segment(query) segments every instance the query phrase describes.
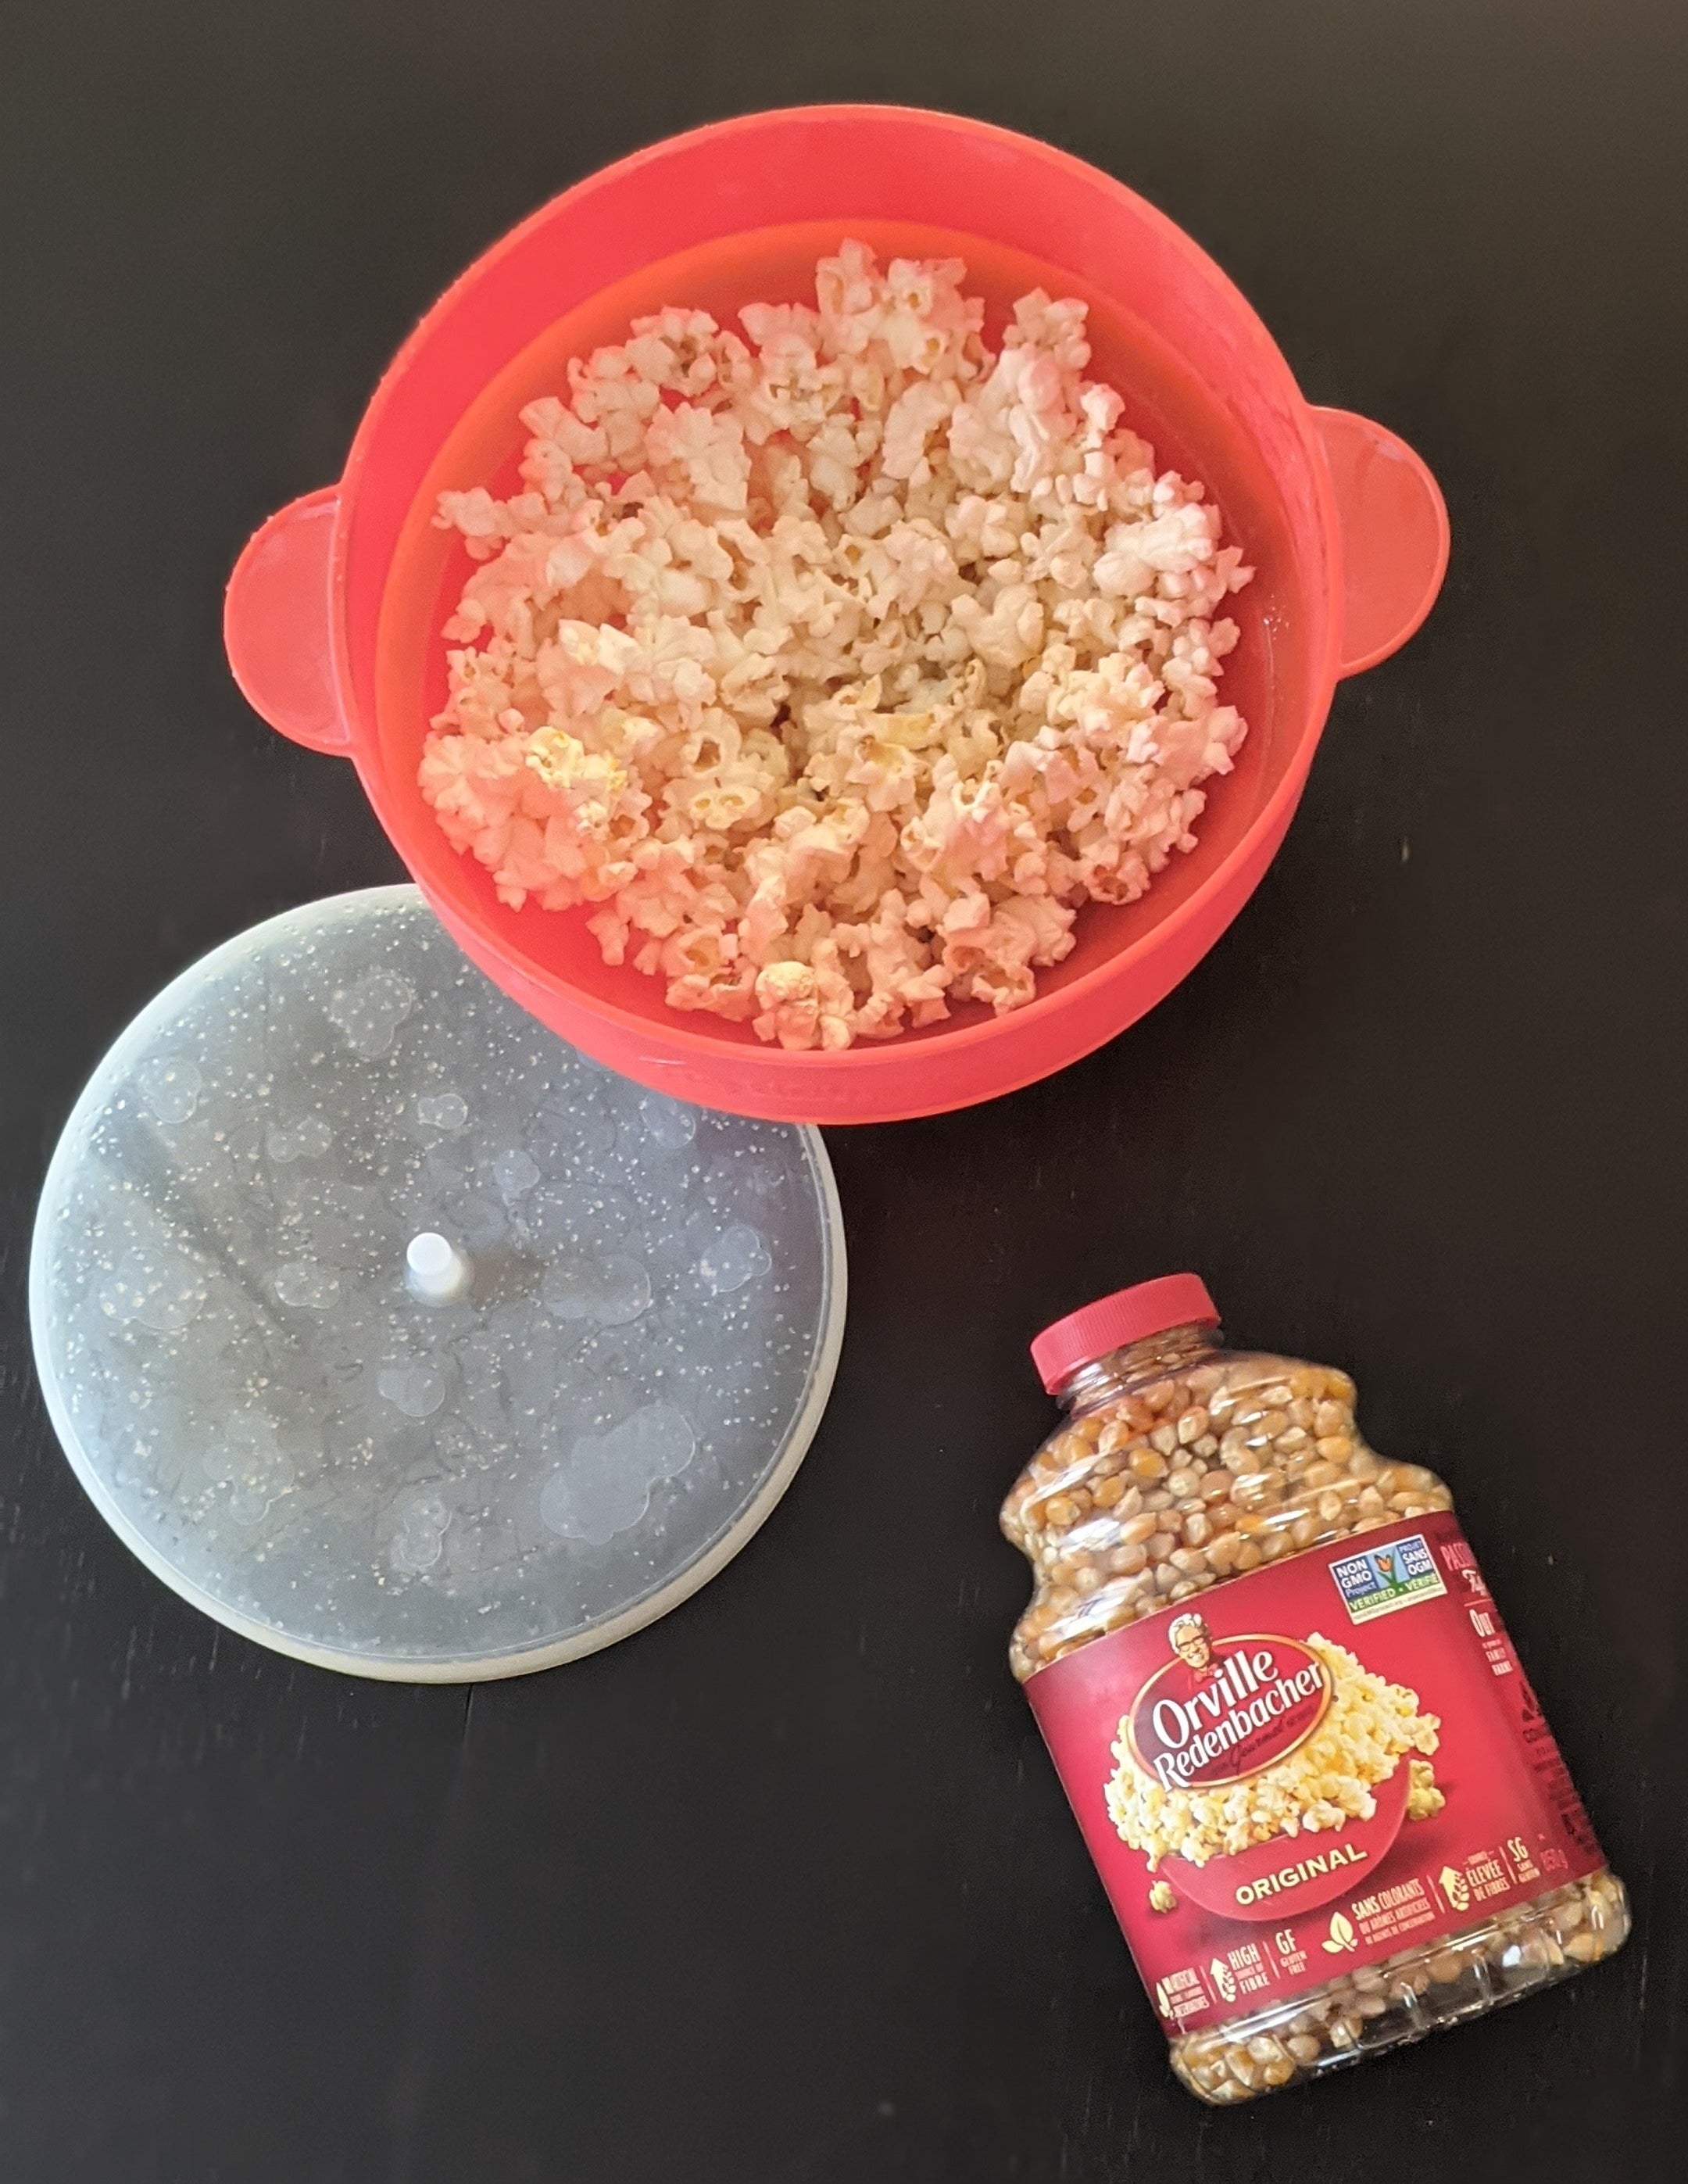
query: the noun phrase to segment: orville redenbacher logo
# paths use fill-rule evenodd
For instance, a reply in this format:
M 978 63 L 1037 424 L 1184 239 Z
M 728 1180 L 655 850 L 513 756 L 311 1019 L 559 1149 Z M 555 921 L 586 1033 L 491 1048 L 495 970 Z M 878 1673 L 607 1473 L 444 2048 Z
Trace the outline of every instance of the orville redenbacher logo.
M 1215 1640 L 1201 1616 L 1186 1613 L 1175 1618 L 1167 1634 L 1175 1658 L 1142 1685 L 1128 1716 L 1127 1735 L 1131 1756 L 1143 1770 L 1167 1789 L 1216 1788 L 1245 1779 L 1291 1753 L 1316 1729 L 1332 1698 L 1331 1680 L 1323 1660 L 1301 1642 L 1279 1635 L 1255 1634 Z

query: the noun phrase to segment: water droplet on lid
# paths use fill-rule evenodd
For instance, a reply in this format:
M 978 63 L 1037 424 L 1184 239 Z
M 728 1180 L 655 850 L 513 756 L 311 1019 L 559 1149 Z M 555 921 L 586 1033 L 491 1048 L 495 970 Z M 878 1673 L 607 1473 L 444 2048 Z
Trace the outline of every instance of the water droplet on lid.
M 444 1400 L 446 1387 L 444 1376 L 437 1368 L 421 1363 L 382 1368 L 376 1375 L 379 1395 L 411 1418 L 422 1419 L 437 1410 Z
M 577 1438 L 565 1463 L 557 1468 L 542 1487 L 539 1505 L 542 1521 L 557 1535 L 599 1546 L 638 1524 L 647 1513 L 654 1485 L 677 1476 L 692 1460 L 697 1439 L 688 1418 L 673 1405 L 660 1401 L 642 1407 L 605 1434 Z
M 333 1144 L 334 1134 L 331 1126 L 319 1116 L 305 1116 L 291 1128 L 276 1123 L 270 1124 L 265 1133 L 265 1150 L 271 1159 L 282 1164 L 303 1158 L 320 1157 Z
M 441 1558 L 444 1535 L 450 1524 L 450 1513 L 443 1502 L 436 1495 L 427 1494 L 415 1499 L 404 1508 L 390 1546 L 389 1560 L 395 1571 L 405 1574 L 420 1574 L 436 1565 Z
M 390 1050 L 398 1026 L 409 1015 L 415 1004 L 415 989 L 408 979 L 391 971 L 376 970 L 331 993 L 325 1011 L 337 1028 L 352 1051 L 365 1058 L 377 1058 Z
M 188 1119 L 195 1112 L 203 1087 L 202 1073 L 193 1061 L 176 1056 L 154 1056 L 143 1064 L 136 1074 L 136 1084 L 143 1101 L 156 1120 L 165 1124 L 178 1124 Z
M 650 1305 L 653 1292 L 649 1275 L 642 1263 L 627 1256 L 613 1255 L 599 1261 L 599 1288 L 592 1316 L 600 1326 L 613 1327 L 626 1325 L 639 1317 Z
M 702 1284 L 711 1295 L 734 1292 L 772 1269 L 772 1261 L 760 1232 L 746 1224 L 733 1224 L 706 1248 L 698 1262 L 697 1273 Z
M 136 1322 L 156 1332 L 172 1333 L 187 1327 L 200 1314 L 209 1292 L 200 1272 L 183 1256 L 160 1247 L 142 1245 L 128 1250 L 99 1290 L 101 1309 L 111 1318 Z
M 668 1150 L 680 1150 L 693 1142 L 697 1130 L 698 1115 L 696 1109 L 659 1094 L 648 1093 L 640 1100 L 639 1111 L 645 1129 L 655 1142 Z
M 419 1096 L 415 1103 L 416 1119 L 425 1127 L 451 1135 L 460 1134 L 467 1123 L 470 1111 L 466 1101 L 459 1093 L 448 1091 L 441 1094 Z
M 507 1200 L 519 1197 L 531 1190 L 540 1179 L 540 1168 L 526 1151 L 518 1149 L 499 1153 L 492 1162 L 493 1173 L 501 1192 Z

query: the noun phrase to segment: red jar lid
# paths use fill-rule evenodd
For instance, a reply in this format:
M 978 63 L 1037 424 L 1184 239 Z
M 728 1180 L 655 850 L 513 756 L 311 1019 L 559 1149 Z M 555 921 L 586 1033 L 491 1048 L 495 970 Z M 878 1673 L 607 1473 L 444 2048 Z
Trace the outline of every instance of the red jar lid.
M 1054 1393 L 1078 1368 L 1132 1342 L 1174 1327 L 1191 1323 L 1217 1324 L 1220 1316 L 1202 1280 L 1192 1273 L 1178 1273 L 1147 1281 L 1113 1293 L 1082 1307 L 1044 1329 L 1031 1343 L 1031 1354 L 1046 1392 Z

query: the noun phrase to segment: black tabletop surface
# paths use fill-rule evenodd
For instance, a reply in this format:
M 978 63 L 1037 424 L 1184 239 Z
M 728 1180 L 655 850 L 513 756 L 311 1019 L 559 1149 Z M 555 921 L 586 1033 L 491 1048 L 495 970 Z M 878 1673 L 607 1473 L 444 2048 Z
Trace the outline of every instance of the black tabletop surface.
M 1685 1071 L 1683 229 L 1688 203 L 1688 15 L 1663 0 L 1445 0 L 844 3 L 58 2 L 9 13 L 3 69 L 3 922 L 0 923 L 0 2173 L 9 2184 L 1061 2184 L 1665 2174 L 1680 2109 L 1684 2031 L 1680 1351 Z M 197 954 L 286 905 L 400 875 L 350 772 L 269 733 L 231 687 L 219 638 L 223 578 L 254 523 L 297 492 L 333 480 L 378 371 L 424 307 L 503 228 L 569 181 L 647 140 L 737 109 L 843 97 L 944 105 L 1048 137 L 1128 181 L 1185 226 L 1251 296 L 1311 397 L 1382 418 L 1422 450 L 1446 488 L 1456 544 L 1442 603 L 1406 652 L 1339 691 L 1305 802 L 1280 858 L 1221 945 L 1147 1021 L 1060 1078 L 970 1114 L 831 1137 L 852 1253 L 851 1321 L 833 1402 L 796 1485 L 746 1552 L 682 1611 L 609 1654 L 471 1693 L 342 1680 L 222 1634 L 152 1580 L 101 1524 L 59 1456 L 31 1373 L 23 1305 L 29 1222 L 44 1163 L 81 1082 L 131 1013 Z M 1182 2093 L 1004 1655 L 1028 1574 L 994 1529 L 1000 1496 L 1048 1421 L 1022 1344 L 1055 1312 L 1120 1282 L 1188 1264 L 1206 1273 L 1238 1337 L 1352 1367 L 1373 1441 L 1444 1471 L 1639 1919 L 1624 1957 L 1550 1997 L 1249 2113 L 1206 2113 Z

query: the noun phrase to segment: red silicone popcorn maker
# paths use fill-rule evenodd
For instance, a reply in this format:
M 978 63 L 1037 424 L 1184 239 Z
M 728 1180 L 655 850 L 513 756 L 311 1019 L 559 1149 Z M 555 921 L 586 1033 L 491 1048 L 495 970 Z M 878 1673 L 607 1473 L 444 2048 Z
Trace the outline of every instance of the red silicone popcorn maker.
M 884 107 L 828 107 L 749 115 L 663 142 L 601 171 L 552 202 L 484 254 L 432 309 L 393 361 L 364 417 L 340 482 L 293 503 L 259 530 L 237 566 L 226 603 L 228 655 L 243 692 L 271 724 L 313 749 L 351 758 L 382 824 L 437 917 L 474 962 L 532 1015 L 588 1055 L 643 1084 L 718 1110 L 786 1122 L 874 1122 L 944 1111 L 988 1099 L 1048 1075 L 1111 1038 L 1160 1000 L 1218 938 L 1258 883 L 1294 815 L 1339 677 L 1373 666 L 1403 643 L 1429 610 L 1446 564 L 1447 523 L 1440 493 L 1420 459 L 1379 424 L 1306 404 L 1273 340 L 1240 293 L 1189 237 L 1118 181 L 1051 148 L 967 119 Z M 1000 1017 L 978 1006 L 883 1044 L 797 1054 L 760 1045 L 749 1026 L 674 1012 L 660 982 L 604 962 L 582 914 L 501 904 L 487 874 L 448 844 L 416 783 L 418 755 L 444 688 L 440 632 L 460 582 L 460 547 L 432 523 L 438 492 L 490 478 L 516 452 L 521 405 L 563 383 L 567 360 L 624 334 L 631 318 L 679 302 L 727 319 L 746 301 L 795 298 L 846 233 L 889 255 L 958 255 L 992 314 L 1038 285 L 1088 303 L 1095 374 L 1117 387 L 1163 463 L 1202 479 L 1257 572 L 1234 611 L 1244 631 L 1225 688 L 1251 727 L 1235 771 L 1211 799 L 1198 841 L 1134 905 L 1085 908 L 1072 954 L 1043 978 L 1035 1000 Z

